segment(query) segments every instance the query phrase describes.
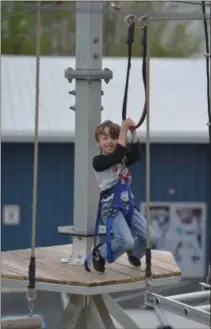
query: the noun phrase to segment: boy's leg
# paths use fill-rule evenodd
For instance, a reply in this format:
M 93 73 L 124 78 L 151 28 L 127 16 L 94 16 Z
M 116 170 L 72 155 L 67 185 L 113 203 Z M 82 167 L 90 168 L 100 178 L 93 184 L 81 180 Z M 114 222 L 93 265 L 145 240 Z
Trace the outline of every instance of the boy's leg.
M 144 256 L 146 248 L 146 240 L 147 222 L 146 220 L 136 208 L 135 207 L 134 212 L 131 221 L 131 230 L 132 234 L 134 237 L 134 248 L 131 253 L 132 256 L 138 259 L 142 258 Z M 150 224 L 150 241 L 151 245 L 156 243 L 156 242 L 158 238 L 158 234 Z
M 114 261 L 122 255 L 125 251 L 134 249 L 134 240 L 129 227 L 122 213 L 123 212 L 118 211 L 114 219 L 113 218 L 112 229 L 112 234 L 110 243 L 111 243 L 112 256 L 114 260 Z M 105 265 L 105 261 L 107 260 L 107 245 L 105 242 L 104 244 L 98 247 L 98 248 L 93 255 L 93 265 L 96 270 L 100 272 L 101 272 L 105 271 L 103 269 Z M 99 266 L 98 267 L 100 261 L 101 265 Z M 106 221 L 104 221 L 105 223 L 106 225 Z M 96 252 L 96 257 L 95 255 Z

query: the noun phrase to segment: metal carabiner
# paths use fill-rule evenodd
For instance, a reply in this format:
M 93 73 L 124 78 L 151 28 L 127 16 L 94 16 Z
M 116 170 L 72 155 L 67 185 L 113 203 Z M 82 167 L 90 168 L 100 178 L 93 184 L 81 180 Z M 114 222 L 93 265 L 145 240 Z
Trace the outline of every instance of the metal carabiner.
M 28 302 L 29 317 L 32 317 L 33 316 L 34 308 L 34 302 L 36 298 L 36 289 L 28 288 L 28 290 L 26 294 L 26 295 Z
M 149 16 L 147 15 L 143 15 L 145 16 L 141 16 L 138 20 L 139 23 L 141 23 L 141 26 L 138 28 L 143 29 L 144 29 L 144 27 L 148 24 L 149 20 Z
M 134 14 L 131 14 L 127 15 L 124 19 L 124 23 L 128 24 L 127 25 L 127 27 L 131 27 L 131 25 L 135 23 L 137 16 Z

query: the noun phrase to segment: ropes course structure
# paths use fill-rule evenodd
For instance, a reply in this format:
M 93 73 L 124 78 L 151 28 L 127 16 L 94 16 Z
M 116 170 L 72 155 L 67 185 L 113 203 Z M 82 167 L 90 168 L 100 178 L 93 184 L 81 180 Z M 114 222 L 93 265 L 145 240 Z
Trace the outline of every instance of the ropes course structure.
M 151 20 L 170 20 L 168 21 L 177 20 L 203 20 L 203 13 L 188 13 L 169 11 L 171 12 L 155 11 L 149 10 L 148 15 Z M 77 8 L 73 9 L 73 7 L 66 4 L 63 6 L 61 5 L 65 3 L 65 1 L 53 1 L 45 5 L 41 5 L 41 12 L 45 12 L 47 10 L 52 11 L 58 11 L 58 5 L 60 11 L 66 11 L 70 12 L 71 11 L 83 13 L 89 13 L 88 9 L 82 8 Z M 36 5 L 29 3 L 22 4 L 20 3 L 16 4 L 17 8 L 21 8 L 26 9 L 21 12 L 13 14 L 9 14 L 1 17 L 2 21 L 15 17 L 37 12 L 36 11 Z M 108 15 L 116 12 L 116 14 L 125 17 L 132 14 L 131 13 L 122 9 L 118 1 L 110 2 L 110 7 L 103 9 L 103 14 Z M 201 1 L 190 1 L 169 1 L 173 4 L 175 3 L 189 5 L 193 5 L 198 7 L 201 6 Z M 144 12 L 133 13 L 137 17 L 142 17 L 146 14 L 145 10 Z M 210 7 L 210 0 L 204 1 L 205 7 Z M 93 9 L 92 15 L 100 13 L 97 9 Z M 210 19 L 210 13 L 206 13 L 206 19 Z M 10 3 L 7 3 L 8 8 Z
M 41 1 L 37 1 L 36 14 L 36 73 L 34 152 L 34 157 L 32 219 L 32 242 L 30 251 L 16 251 L 16 260 L 12 252 L 2 253 L 3 264 L 2 269 L 2 283 L 12 287 L 27 287 L 27 297 L 29 308 L 28 317 L 2 320 L 2 328 L 25 329 L 42 329 L 42 320 L 34 314 L 34 306 L 37 289 L 69 294 L 69 301 L 61 321 L 61 329 L 85 328 L 90 329 L 94 327 L 115 329 L 111 315 L 125 328 L 141 329 L 121 308 L 110 295 L 111 292 L 130 291 L 136 289 L 145 293 L 145 305 L 153 308 L 160 322 L 159 329 L 171 329 L 163 315 L 162 310 L 169 311 L 209 326 L 210 322 L 210 310 L 208 305 L 193 307 L 187 303 L 194 300 L 201 301 L 210 300 L 210 283 L 201 283 L 202 288 L 207 289 L 195 293 L 165 297 L 153 293 L 153 287 L 179 283 L 181 274 L 180 270 L 175 262 L 171 253 L 160 251 L 155 252 L 151 250 L 149 229 L 150 221 L 150 44 L 149 31 L 152 18 L 149 11 L 139 18 L 133 14 L 129 14 L 124 18 L 128 28 L 128 61 L 124 96 L 122 110 L 122 119 L 127 118 L 127 104 L 132 53 L 132 48 L 137 19 L 141 25 L 142 31 L 143 62 L 142 69 L 143 81 L 145 92 L 145 103 L 136 127 L 140 127 L 146 118 L 146 209 L 147 229 L 145 271 L 131 268 L 123 255 L 115 264 L 110 265 L 108 272 L 100 277 L 93 273 L 86 273 L 82 265 L 95 236 L 93 232 L 94 223 L 89 220 L 93 213 L 89 205 L 94 202 L 97 195 L 94 191 L 91 197 L 89 191 L 92 186 L 90 180 L 90 173 L 82 180 L 77 170 L 79 162 L 83 162 L 77 150 L 83 153 L 83 149 L 93 145 L 88 144 L 93 133 L 93 129 L 100 121 L 101 87 L 101 79 L 108 83 L 113 76 L 112 72 L 108 69 L 102 70 L 102 45 L 99 41 L 102 37 L 102 30 L 103 8 L 101 2 L 77 2 L 76 43 L 76 70 L 69 68 L 65 71 L 65 76 L 70 83 L 75 78 L 77 82 L 76 107 L 80 109 L 76 111 L 76 121 L 75 186 L 74 197 L 76 202 L 80 187 L 88 201 L 82 208 L 80 203 L 75 202 L 74 217 L 74 226 L 62 227 L 58 228 L 59 233 L 73 236 L 73 245 L 36 248 L 37 195 L 38 175 L 39 102 L 40 96 L 41 10 L 46 6 L 41 7 Z M 208 108 L 208 122 L 210 142 L 211 138 L 210 79 L 210 54 L 207 23 L 206 2 L 202 1 L 202 14 L 197 16 L 204 21 L 206 48 L 207 98 Z M 90 41 L 100 55 L 91 68 L 90 63 L 93 58 L 93 53 L 89 49 Z M 84 66 L 84 60 L 78 54 L 84 51 L 84 56 L 90 59 L 89 66 Z M 87 134 L 84 139 L 78 132 L 77 127 L 83 127 Z M 80 37 L 86 33 L 90 36 L 82 45 Z M 122 10 L 117 3 L 111 3 L 111 7 L 117 11 Z M 25 261 L 21 268 L 20 262 L 27 256 L 29 263 Z M 88 165 L 89 157 L 84 160 L 84 169 Z M 96 93 L 98 102 L 94 105 L 93 98 Z M 88 114 L 84 113 L 84 104 L 88 104 L 87 109 Z M 105 228 L 101 227 L 99 234 L 105 234 Z M 66 261 L 60 262 L 63 255 L 68 257 Z M 60 5 L 62 1 L 52 2 Z M 95 22 L 90 23 L 92 17 Z M 72 257 L 68 256 L 72 250 Z

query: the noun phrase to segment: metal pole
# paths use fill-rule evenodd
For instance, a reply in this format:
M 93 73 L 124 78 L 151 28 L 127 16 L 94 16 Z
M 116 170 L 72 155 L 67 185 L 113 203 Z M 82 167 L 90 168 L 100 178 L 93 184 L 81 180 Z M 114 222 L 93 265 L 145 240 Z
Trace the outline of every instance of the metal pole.
M 202 289 L 211 289 L 211 288 L 210 284 L 202 282 L 200 282 L 199 285 L 200 285 Z
M 210 312 L 211 307 L 210 304 L 206 304 L 208 305 L 203 305 L 195 307 L 199 310 L 206 311 L 206 312 Z
M 92 159 L 96 152 L 96 148 L 93 136 L 94 129 L 101 121 L 101 80 L 89 82 L 88 80 L 76 80 L 76 100 L 75 123 L 75 143 L 74 200 L 74 231 L 82 231 L 86 234 L 89 231 L 94 232 L 94 228 L 97 211 L 98 192 L 92 169 Z M 101 70 L 102 66 L 102 3 L 86 1 L 76 1 L 76 70 Z M 83 258 L 87 256 L 88 249 L 90 251 L 92 241 L 89 237 L 78 241 L 78 237 L 73 237 L 73 259 L 77 258 L 78 254 Z M 92 15 L 92 9 L 98 9 L 98 14 Z M 80 8 L 87 9 L 88 13 L 80 12 Z
M 210 299 L 210 292 L 209 290 L 205 290 L 203 291 L 193 292 L 191 293 L 181 294 L 169 296 L 168 295 L 167 299 L 176 301 L 185 302 L 197 301 L 201 299 Z
M 76 69 L 68 68 L 65 72 L 65 76 L 71 84 L 73 78 L 76 80 L 76 105 L 71 107 L 75 112 L 75 147 L 74 180 L 74 225 L 69 232 L 73 237 L 72 257 L 71 260 L 72 264 L 82 264 L 85 258 L 90 251 L 93 241 L 93 236 L 97 212 L 97 207 L 99 194 L 92 167 L 92 162 L 93 156 L 97 154 L 96 143 L 94 139 L 94 131 L 96 127 L 101 121 L 101 78 L 108 82 L 112 77 L 112 73 L 109 69 L 102 70 L 102 49 L 103 27 L 103 2 L 89 1 L 76 1 Z
M 146 305 L 156 308 L 160 308 L 161 310 L 165 310 L 169 312 L 183 316 L 197 322 L 202 323 L 207 326 L 210 326 L 210 313 L 208 312 L 203 311 L 197 308 L 182 302 L 164 297 L 153 293 L 151 293 L 146 303 Z

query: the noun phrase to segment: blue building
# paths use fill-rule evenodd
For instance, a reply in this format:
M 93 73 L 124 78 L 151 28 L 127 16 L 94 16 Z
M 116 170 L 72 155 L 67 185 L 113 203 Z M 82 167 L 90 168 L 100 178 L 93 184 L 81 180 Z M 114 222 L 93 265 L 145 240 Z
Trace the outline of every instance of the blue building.
M 205 203 L 207 211 L 205 218 L 206 224 L 203 229 L 203 238 L 206 243 L 206 259 L 208 259 L 210 234 L 209 226 L 210 216 L 209 202 L 211 198 L 210 178 L 210 163 L 207 125 L 206 82 L 204 59 L 151 59 L 151 202 L 178 202 Z M 69 91 L 74 88 L 74 81 L 71 86 L 64 77 L 64 70 L 75 65 L 73 58 L 47 57 L 41 59 L 40 115 L 39 152 L 38 204 L 37 221 L 37 246 L 42 246 L 62 244 L 69 242 L 68 238 L 57 234 L 57 226 L 72 225 L 73 219 L 74 128 L 75 113 L 68 108 L 74 104 L 74 97 L 69 95 Z M 1 127 L 2 143 L 1 147 L 2 161 L 1 205 L 2 209 L 2 250 L 26 248 L 30 247 L 31 241 L 31 216 L 32 194 L 35 85 L 35 57 L 22 57 L 2 56 L 2 84 Z M 114 78 L 108 85 L 102 84 L 104 90 L 102 120 L 110 119 L 120 123 L 122 102 L 126 69 L 126 59 L 116 59 L 108 58 L 103 60 L 103 67 L 108 67 L 113 70 Z M 144 91 L 141 78 L 141 61 L 135 58 L 132 68 L 128 107 L 130 116 L 137 121 L 141 113 L 144 101 Z M 133 186 L 137 203 L 144 202 L 145 198 L 145 123 L 138 131 L 140 141 L 143 145 L 143 152 L 141 160 L 132 169 L 134 180 Z

